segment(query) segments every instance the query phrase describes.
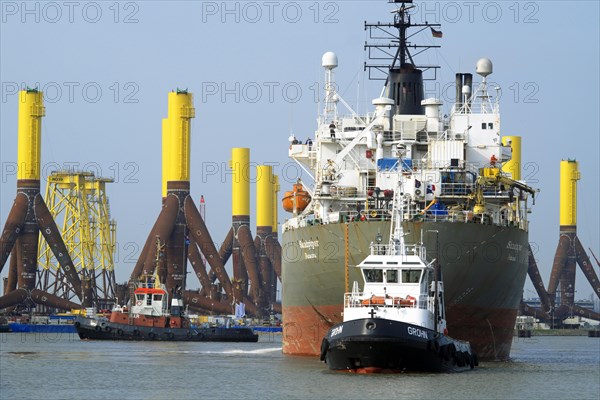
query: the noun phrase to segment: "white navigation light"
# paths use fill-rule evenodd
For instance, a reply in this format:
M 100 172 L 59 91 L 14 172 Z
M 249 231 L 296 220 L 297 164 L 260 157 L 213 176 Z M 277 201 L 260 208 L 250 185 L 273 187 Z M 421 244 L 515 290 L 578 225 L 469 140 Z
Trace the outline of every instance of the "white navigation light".
M 336 54 L 332 52 L 328 52 L 323 55 L 322 60 L 322 66 L 327 69 L 331 69 L 329 70 L 335 69 L 338 65 L 338 59 Z
M 483 77 L 487 77 L 488 75 L 492 74 L 493 70 L 493 65 L 490 59 L 486 58 L 483 58 L 479 59 L 476 66 L 476 73 Z

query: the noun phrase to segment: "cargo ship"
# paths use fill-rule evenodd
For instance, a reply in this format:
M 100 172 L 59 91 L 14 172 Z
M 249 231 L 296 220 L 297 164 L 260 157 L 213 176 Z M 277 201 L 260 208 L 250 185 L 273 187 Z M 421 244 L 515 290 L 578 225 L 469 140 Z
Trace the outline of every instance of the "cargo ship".
M 371 113 L 359 116 L 336 90 L 334 71 L 338 66 L 337 56 L 330 51 L 321 58 L 325 73 L 325 94 L 314 137 L 302 142 L 290 135 L 289 157 L 302 167 L 309 179 L 299 180 L 284 198 L 284 209 L 292 214 L 282 226 L 282 269 L 283 353 L 293 355 L 319 355 L 321 341 L 331 327 L 342 322 L 343 299 L 352 281 L 364 282 L 356 266 L 368 255 L 371 244 L 387 243 L 390 237 L 393 197 L 400 194 L 406 205 L 402 222 L 406 243 L 415 245 L 422 237 L 429 257 L 438 259 L 444 276 L 447 329 L 453 338 L 469 341 L 481 360 L 509 358 L 514 326 L 528 267 L 528 218 L 536 191 L 520 178 L 521 137 L 501 135 L 499 100 L 500 87 L 488 85 L 487 77 L 493 72 L 493 63 L 485 57 L 476 62 L 480 82 L 475 84 L 471 73 L 456 73 L 456 100 L 444 113 L 442 100 L 424 97 L 424 79 L 435 79 L 439 67 L 416 64 L 416 54 L 437 46 L 417 45 L 411 42 L 419 31 L 430 33 L 435 39 L 443 36 L 439 24 L 413 23 L 410 11 L 411 1 L 389 1 L 394 4 L 393 22 L 364 23 L 369 37 L 365 47 L 369 57 L 364 66 L 374 80 L 380 72 L 385 83 Z M 398 180 L 403 182 L 402 193 L 394 194 Z M 345 114 L 337 110 L 343 106 L 349 111 Z

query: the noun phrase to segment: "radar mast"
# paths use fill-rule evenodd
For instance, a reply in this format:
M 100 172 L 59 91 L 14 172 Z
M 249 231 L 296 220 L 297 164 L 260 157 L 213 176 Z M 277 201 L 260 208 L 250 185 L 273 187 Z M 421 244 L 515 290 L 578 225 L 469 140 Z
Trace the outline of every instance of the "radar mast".
M 433 70 L 434 76 L 425 80 L 436 80 L 438 65 L 419 65 L 414 61 L 415 57 L 429 49 L 441 47 L 437 45 L 420 45 L 414 44 L 410 41 L 412 37 L 425 30 L 430 29 L 433 36 L 441 38 L 442 32 L 433 28 L 440 28 L 441 24 L 417 23 L 412 23 L 410 10 L 415 8 L 411 0 L 390 0 L 389 2 L 397 5 L 396 9 L 392 11 L 394 15 L 394 21 L 390 23 L 365 23 L 365 30 L 369 32 L 369 36 L 364 48 L 368 56 L 368 60 L 364 65 L 365 71 L 369 70 L 369 80 L 385 80 L 384 96 L 393 99 L 395 103 L 395 114 L 422 115 L 424 111 L 421 102 L 424 98 L 423 79 L 423 72 Z M 414 32 L 409 32 L 409 28 L 420 28 Z

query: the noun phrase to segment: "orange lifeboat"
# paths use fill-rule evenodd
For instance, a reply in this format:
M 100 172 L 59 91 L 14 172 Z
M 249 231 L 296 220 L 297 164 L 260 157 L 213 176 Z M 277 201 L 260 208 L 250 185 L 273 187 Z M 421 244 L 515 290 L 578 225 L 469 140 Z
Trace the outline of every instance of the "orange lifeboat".
M 308 192 L 304 190 L 302 183 L 297 183 L 293 185 L 293 190 L 286 192 L 282 200 L 284 210 L 288 212 L 301 212 L 307 207 L 311 200 L 311 197 Z

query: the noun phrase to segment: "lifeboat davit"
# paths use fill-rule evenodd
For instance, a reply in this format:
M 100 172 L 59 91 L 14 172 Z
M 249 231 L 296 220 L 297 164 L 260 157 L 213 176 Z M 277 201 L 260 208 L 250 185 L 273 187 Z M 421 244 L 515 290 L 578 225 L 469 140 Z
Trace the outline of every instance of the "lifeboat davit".
M 311 200 L 311 196 L 308 192 L 304 190 L 302 183 L 297 183 L 293 185 L 293 191 L 287 191 L 284 196 L 282 201 L 284 210 L 288 212 L 297 212 L 301 212 L 307 207 Z

